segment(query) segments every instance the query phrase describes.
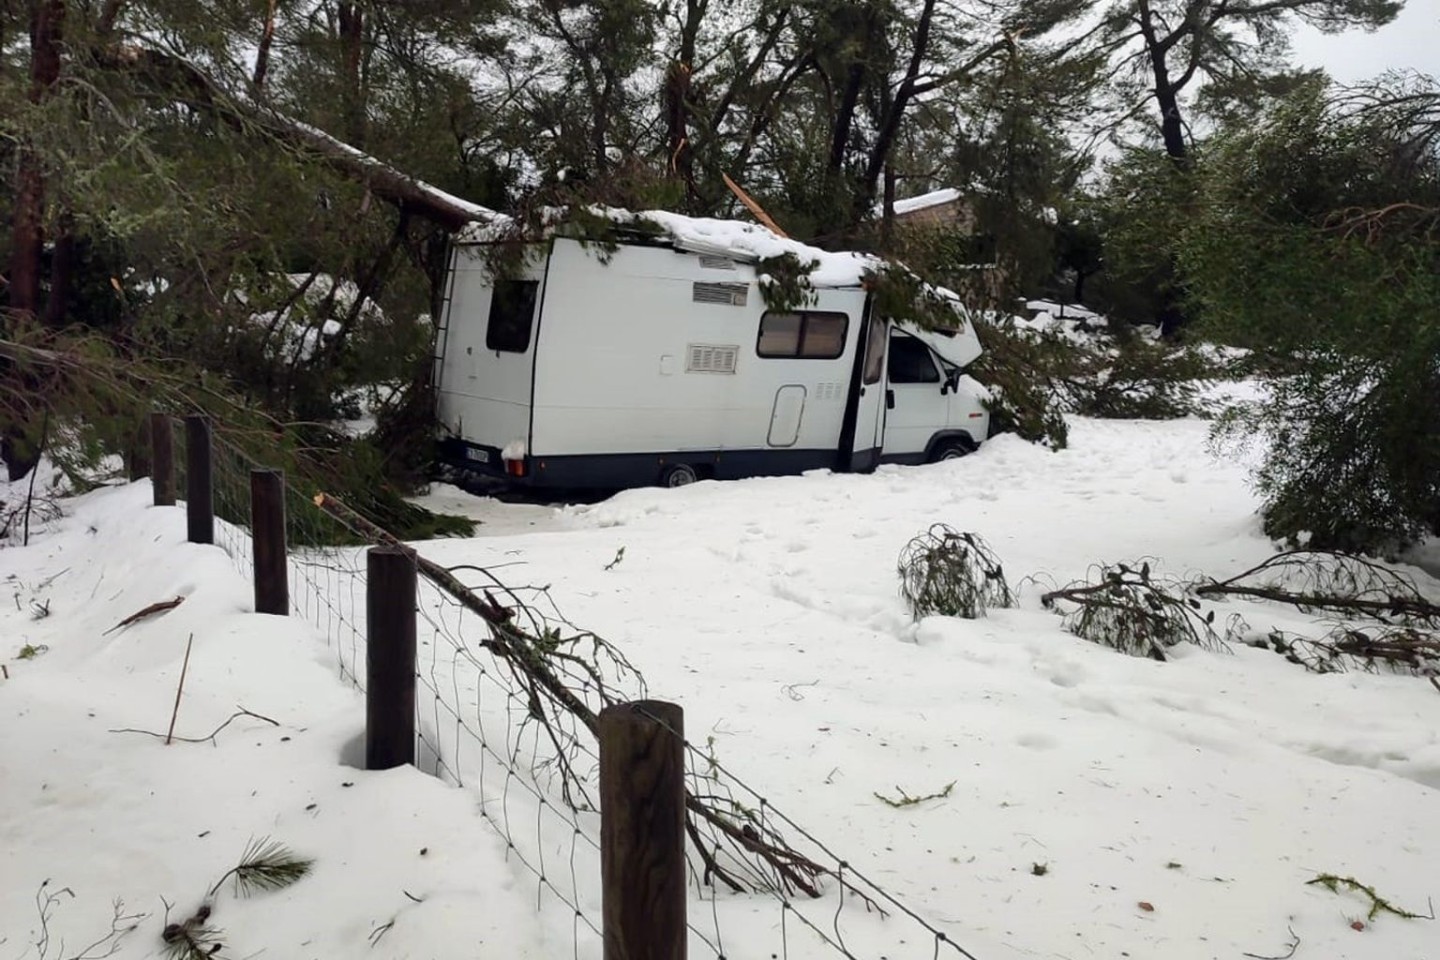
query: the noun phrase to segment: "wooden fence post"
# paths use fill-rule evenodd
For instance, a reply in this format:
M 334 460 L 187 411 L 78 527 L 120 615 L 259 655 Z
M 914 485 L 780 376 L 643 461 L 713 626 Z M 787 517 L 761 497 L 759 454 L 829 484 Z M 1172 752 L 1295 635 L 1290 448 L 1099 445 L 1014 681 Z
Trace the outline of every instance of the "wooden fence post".
M 257 613 L 288 616 L 289 606 L 284 477 L 282 471 L 256 469 L 251 471 L 251 525 L 253 546 L 255 609 Z
M 175 502 L 172 420 L 167 414 L 157 412 L 150 415 L 150 435 L 152 470 L 153 501 L 155 506 L 173 506 Z
M 677 705 L 660 701 L 641 701 L 605 707 L 599 718 L 603 930 L 604 960 L 685 960 L 687 952 L 683 710 Z
M 211 432 L 210 426 L 204 415 L 190 415 L 185 418 L 186 426 L 186 486 L 188 542 L 200 544 L 212 544 L 214 539 L 213 479 Z
M 415 555 L 405 547 L 384 545 L 367 550 L 367 579 L 366 770 L 382 770 L 415 762 L 416 616 L 417 566 Z

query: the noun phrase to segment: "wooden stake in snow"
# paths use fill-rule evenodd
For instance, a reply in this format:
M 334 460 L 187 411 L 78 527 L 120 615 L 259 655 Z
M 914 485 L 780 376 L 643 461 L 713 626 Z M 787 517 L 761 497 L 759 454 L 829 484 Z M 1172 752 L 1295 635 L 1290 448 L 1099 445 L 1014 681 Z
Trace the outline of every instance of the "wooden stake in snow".
M 169 746 L 172 741 L 185 681 L 188 670 L 188 663 L 193 642 L 193 632 L 188 638 L 176 695 L 172 715 L 165 739 L 165 745 Z
M 102 635 L 107 635 L 153 615 L 173 609 L 184 601 L 184 596 L 178 596 L 171 600 L 153 603 L 122 620 L 113 627 L 106 631 Z

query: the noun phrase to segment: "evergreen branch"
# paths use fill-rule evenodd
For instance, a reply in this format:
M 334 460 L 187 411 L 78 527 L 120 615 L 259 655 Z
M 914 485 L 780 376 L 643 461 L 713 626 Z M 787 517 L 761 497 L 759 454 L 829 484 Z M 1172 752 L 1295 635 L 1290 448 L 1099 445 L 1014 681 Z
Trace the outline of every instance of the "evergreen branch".
M 227 879 L 234 878 L 236 894 L 246 896 L 259 892 L 281 889 L 297 882 L 309 874 L 315 860 L 296 856 L 284 843 L 265 837 L 250 842 L 242 856 L 241 862 L 223 875 L 209 891 L 212 898 Z
M 1405 919 L 1423 919 L 1434 920 L 1433 903 L 1429 915 L 1415 913 L 1395 906 L 1387 900 L 1376 893 L 1373 887 L 1360 882 L 1353 878 L 1326 873 L 1307 881 L 1306 885 L 1320 885 L 1334 893 L 1339 893 L 1341 887 L 1362 893 L 1372 902 L 1366 919 L 1374 921 L 1380 913 L 1389 913 Z
M 896 809 L 917 805 L 929 800 L 947 798 L 951 793 L 956 781 L 951 781 L 941 790 L 928 794 L 917 796 L 911 796 L 903 788 L 896 786 L 898 799 L 893 799 L 877 792 L 873 794 L 876 798 L 891 807 Z

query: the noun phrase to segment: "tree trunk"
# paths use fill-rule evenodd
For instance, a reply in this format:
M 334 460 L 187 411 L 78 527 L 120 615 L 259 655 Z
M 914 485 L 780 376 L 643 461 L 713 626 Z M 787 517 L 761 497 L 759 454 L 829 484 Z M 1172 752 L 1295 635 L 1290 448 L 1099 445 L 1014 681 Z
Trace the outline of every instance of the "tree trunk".
M 1182 118 L 1178 101 L 1178 94 L 1182 83 L 1172 83 L 1166 57 L 1177 38 L 1174 33 L 1162 40 L 1156 32 L 1149 0 L 1140 0 L 1138 23 L 1150 62 L 1157 105 L 1161 115 L 1161 134 L 1167 154 L 1179 165 L 1187 164 L 1187 150 L 1184 138 Z
M 44 314 L 44 324 L 51 328 L 58 328 L 65 325 L 67 318 L 67 308 L 72 280 L 75 250 L 74 222 L 72 214 L 62 213 L 59 219 L 58 228 L 51 252 L 50 281 Z
M 29 143 L 21 143 L 18 152 L 10 271 L 9 308 L 16 313 L 38 316 L 41 309 L 41 275 L 44 245 L 44 216 L 46 189 L 40 162 Z M 29 101 L 38 105 L 47 97 L 58 79 L 65 10 L 64 0 L 32 0 L 30 25 L 31 51 Z
M 1188 151 L 1184 136 L 1183 123 L 1177 93 L 1166 79 L 1163 58 L 1155 66 L 1157 77 L 1156 96 L 1161 115 L 1161 132 L 1167 155 L 1178 164 L 1183 165 L 1188 164 Z
M 833 175 L 842 172 L 851 129 L 864 81 L 865 69 L 863 62 L 854 62 L 847 70 L 846 81 L 841 100 L 832 127 L 831 147 L 827 164 L 827 172 Z
M 257 94 L 262 93 L 268 72 L 270 53 L 275 31 L 276 7 L 276 0 L 268 0 L 266 18 L 264 22 L 257 51 L 256 62 L 252 80 L 252 85 Z
M 18 147 L 16 183 L 7 307 L 17 316 L 33 318 L 40 316 L 42 307 L 41 278 L 44 249 L 44 220 L 46 186 L 40 161 L 30 144 L 22 142 Z M 31 56 L 29 101 L 39 105 L 49 96 L 59 78 L 65 9 L 65 0 L 32 0 L 30 22 Z M 26 424 L 8 416 L 4 434 L 0 441 L 0 453 L 12 481 L 24 478 L 39 461 L 40 444 L 36 438 L 27 436 Z M 13 371 L 5 370 L 5 376 L 14 376 Z
M 345 136 L 349 143 L 358 148 L 363 148 L 366 137 L 366 109 L 361 65 L 363 58 L 365 15 L 358 2 L 339 3 L 337 14 L 341 50 L 342 86 L 342 106 L 344 117 Z
M 687 13 L 682 29 L 677 60 L 671 64 L 666 77 L 663 105 L 666 111 L 668 151 L 668 173 L 685 184 L 687 207 L 690 213 L 698 212 L 700 200 L 694 177 L 694 153 L 690 138 L 691 85 L 698 35 L 708 4 L 708 0 L 687 0 Z

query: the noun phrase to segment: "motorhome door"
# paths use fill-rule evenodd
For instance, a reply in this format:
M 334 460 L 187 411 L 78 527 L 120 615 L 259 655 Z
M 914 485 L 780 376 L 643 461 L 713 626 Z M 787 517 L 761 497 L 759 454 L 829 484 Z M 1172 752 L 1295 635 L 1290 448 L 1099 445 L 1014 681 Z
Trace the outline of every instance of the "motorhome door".
M 886 393 L 888 407 L 884 432 L 883 455 L 888 458 L 904 458 L 902 462 L 923 462 L 933 436 L 947 427 L 950 401 L 944 382 L 944 374 L 928 346 L 917 338 L 899 330 L 893 330 L 890 335 L 887 364 Z
M 852 394 L 842 435 L 842 466 L 852 471 L 863 472 L 874 469 L 879 463 L 885 428 L 885 360 L 889 323 L 882 318 L 873 315 L 867 302 L 863 333 L 864 348 L 857 369 L 858 383 L 852 384 Z

